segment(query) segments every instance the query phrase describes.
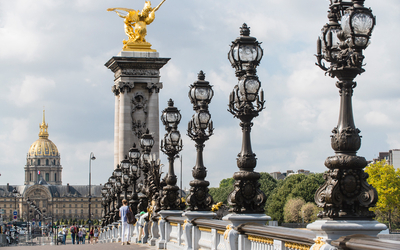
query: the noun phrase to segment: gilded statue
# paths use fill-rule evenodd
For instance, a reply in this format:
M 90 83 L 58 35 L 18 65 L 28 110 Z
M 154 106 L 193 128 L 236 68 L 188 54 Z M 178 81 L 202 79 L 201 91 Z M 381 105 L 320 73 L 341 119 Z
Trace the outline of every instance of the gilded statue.
M 144 7 L 142 11 L 125 8 L 110 8 L 106 11 L 115 11 L 119 17 L 124 19 L 125 32 L 128 37 L 128 40 L 123 40 L 123 51 L 156 51 L 151 49 L 151 44 L 146 41 L 145 37 L 147 34 L 147 26 L 153 22 L 155 18 L 155 13 L 161 6 L 166 0 L 162 0 L 162 2 L 156 7 L 152 9 L 150 1 L 145 1 Z M 121 12 L 127 12 L 125 14 Z

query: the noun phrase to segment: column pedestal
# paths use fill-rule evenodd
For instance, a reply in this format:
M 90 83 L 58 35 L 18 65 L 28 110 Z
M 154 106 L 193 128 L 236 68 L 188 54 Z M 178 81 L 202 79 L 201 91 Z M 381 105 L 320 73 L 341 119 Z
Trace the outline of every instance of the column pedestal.
M 319 220 L 307 225 L 307 229 L 311 230 L 316 232 L 316 240 L 321 241 L 326 243 L 319 250 L 330 249 L 338 249 L 335 247 L 330 245 L 330 241 L 336 240 L 341 237 L 356 234 L 361 234 L 376 237 L 383 230 L 387 229 L 386 225 L 385 225 L 374 220 L 335 220 L 323 219 Z
M 168 232 L 168 227 L 165 218 L 169 216 L 181 216 L 183 211 L 177 210 L 161 210 L 159 212 L 161 219 L 159 223 L 159 233 L 160 235 L 159 240 L 156 245 L 158 248 L 159 249 L 166 249 L 167 247 L 167 237 L 165 236 L 171 232 Z
M 189 250 L 198 249 L 198 243 L 199 239 L 197 238 L 197 234 L 193 233 L 194 228 L 193 230 L 194 225 L 192 223 L 193 220 L 198 218 L 209 219 L 213 219 L 216 215 L 216 213 L 209 211 L 188 211 L 181 215 L 187 218 L 187 223 L 185 223 L 184 229 L 184 233 L 183 235 L 186 243 L 184 248 L 185 250 Z
M 235 250 L 239 249 L 238 245 L 244 242 L 244 239 L 240 237 L 245 237 L 245 235 L 240 235 L 238 231 L 234 229 L 236 227 L 242 224 L 247 223 L 257 223 L 261 225 L 265 225 L 270 219 L 271 221 L 271 217 L 264 214 L 229 214 L 225 216 L 222 219 L 226 221 L 229 221 L 231 224 L 227 226 L 228 234 L 227 232 L 227 237 L 225 239 L 225 248 L 229 250 Z
M 145 52 L 121 51 L 118 55 L 111 58 L 105 65 L 108 68 L 114 73 L 114 85 L 111 89 L 115 95 L 115 101 L 114 144 L 114 168 L 122 161 L 134 142 L 137 146 L 141 135 L 148 127 L 156 142 L 151 153 L 155 154 L 158 159 L 159 155 L 159 148 L 158 144 L 159 138 L 159 90 L 163 88 L 160 79 L 160 70 L 171 58 L 160 58 L 158 52 Z

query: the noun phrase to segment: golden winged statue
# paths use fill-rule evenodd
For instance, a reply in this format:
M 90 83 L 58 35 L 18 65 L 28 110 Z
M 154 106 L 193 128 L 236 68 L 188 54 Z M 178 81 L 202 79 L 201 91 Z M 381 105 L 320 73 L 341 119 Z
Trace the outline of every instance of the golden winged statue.
M 110 8 L 106 11 L 115 11 L 118 15 L 120 17 L 124 19 L 125 32 L 128 37 L 128 40 L 123 40 L 123 51 L 157 51 L 151 49 L 151 44 L 146 41 L 145 37 L 147 34 L 147 26 L 153 22 L 155 18 L 155 13 L 161 6 L 166 0 L 162 0 L 162 2 L 156 7 L 152 9 L 150 1 L 145 1 L 144 7 L 142 11 L 125 8 Z M 127 13 L 121 13 L 121 11 Z

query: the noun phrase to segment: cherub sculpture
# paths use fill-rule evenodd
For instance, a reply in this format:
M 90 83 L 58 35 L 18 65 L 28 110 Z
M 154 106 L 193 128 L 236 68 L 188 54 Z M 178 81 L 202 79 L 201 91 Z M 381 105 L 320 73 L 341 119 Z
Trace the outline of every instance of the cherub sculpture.
M 123 50 L 136 50 L 133 48 L 140 48 L 137 50 L 143 50 L 143 48 L 148 47 L 150 50 L 151 44 L 147 43 L 145 37 L 147 34 L 147 26 L 153 22 L 155 18 L 155 13 L 161 6 L 166 0 L 162 0 L 162 2 L 156 7 L 152 9 L 150 1 L 145 1 L 144 7 L 142 11 L 125 8 L 110 8 L 106 11 L 115 11 L 120 17 L 124 19 L 125 32 L 128 37 L 128 40 L 123 40 L 124 45 Z M 119 11 L 121 11 L 128 13 L 125 15 Z

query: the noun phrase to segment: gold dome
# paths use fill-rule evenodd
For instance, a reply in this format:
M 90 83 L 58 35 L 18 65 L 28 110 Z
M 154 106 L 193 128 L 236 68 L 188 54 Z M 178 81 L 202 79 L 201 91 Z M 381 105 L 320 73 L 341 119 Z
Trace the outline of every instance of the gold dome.
M 34 142 L 30 147 L 28 154 L 28 156 L 59 156 L 59 153 L 57 148 L 55 144 L 50 140 L 48 138 L 49 135 L 47 130 L 48 126 L 45 122 L 45 111 L 43 111 L 43 120 L 42 124 L 38 125 L 40 126 L 39 139 Z

